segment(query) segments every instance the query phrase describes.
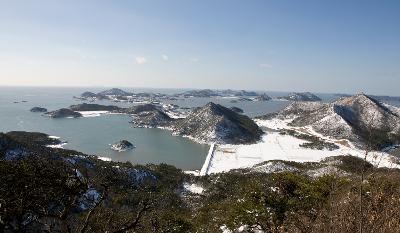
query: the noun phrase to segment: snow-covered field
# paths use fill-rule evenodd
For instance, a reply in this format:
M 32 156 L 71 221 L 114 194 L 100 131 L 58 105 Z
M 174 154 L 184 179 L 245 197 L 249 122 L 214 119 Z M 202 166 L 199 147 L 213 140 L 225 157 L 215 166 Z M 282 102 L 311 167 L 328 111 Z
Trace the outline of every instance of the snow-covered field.
M 213 155 L 211 159 L 207 174 L 223 172 L 233 169 L 251 167 L 256 164 L 270 160 L 284 160 L 300 162 L 317 162 L 327 157 L 343 155 L 350 155 L 364 158 L 365 152 L 357 148 L 350 142 L 346 140 L 337 140 L 326 137 L 317 133 L 308 127 L 296 128 L 288 126 L 289 120 L 271 119 L 273 120 L 258 120 L 257 123 L 260 127 L 266 127 L 274 130 L 283 129 L 291 129 L 317 136 L 329 142 L 334 143 L 340 147 L 338 150 L 328 151 L 330 150 L 317 150 L 300 147 L 300 144 L 307 142 L 289 135 L 282 135 L 278 132 L 267 132 L 259 143 L 248 145 L 217 145 Z M 366 159 L 373 164 L 380 167 L 399 167 L 399 165 L 393 163 L 393 157 L 387 153 L 381 152 L 370 152 Z
M 100 115 L 109 113 L 109 111 L 79 111 L 80 114 L 84 117 L 95 117 L 100 116 Z

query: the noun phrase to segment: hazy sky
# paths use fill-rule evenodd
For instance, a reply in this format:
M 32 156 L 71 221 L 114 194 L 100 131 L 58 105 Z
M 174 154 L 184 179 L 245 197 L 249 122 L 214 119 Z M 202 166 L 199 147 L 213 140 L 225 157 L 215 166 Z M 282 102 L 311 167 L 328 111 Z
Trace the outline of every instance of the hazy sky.
M 175 0 L 108 1 L 72 0 L 58 1 L 0 0 L 0 85 L 71 86 L 112 86 L 190 88 L 223 88 L 290 91 L 343 92 L 350 93 L 362 91 L 375 94 L 399 95 L 400 79 L 400 1 L 337 0 L 333 1 L 237 0 Z

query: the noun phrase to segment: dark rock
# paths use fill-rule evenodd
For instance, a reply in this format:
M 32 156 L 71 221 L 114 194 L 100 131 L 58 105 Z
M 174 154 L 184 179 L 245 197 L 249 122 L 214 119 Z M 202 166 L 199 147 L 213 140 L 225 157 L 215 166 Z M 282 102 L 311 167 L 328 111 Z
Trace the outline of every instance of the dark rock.
M 38 107 L 33 107 L 33 108 L 29 110 L 32 112 L 43 112 L 41 113 L 46 112 L 47 112 L 47 109 L 46 108 Z

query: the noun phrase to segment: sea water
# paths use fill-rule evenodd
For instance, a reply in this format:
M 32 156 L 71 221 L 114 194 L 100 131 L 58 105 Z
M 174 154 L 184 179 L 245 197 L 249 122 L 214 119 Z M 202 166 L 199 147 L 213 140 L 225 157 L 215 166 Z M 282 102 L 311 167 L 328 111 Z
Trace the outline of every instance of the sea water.
M 60 137 L 62 141 L 68 141 L 64 148 L 80 151 L 85 153 L 109 158 L 116 161 L 128 161 L 141 164 L 153 163 L 157 164 L 162 163 L 170 164 L 182 169 L 189 170 L 200 169 L 208 152 L 209 145 L 196 143 L 186 138 L 171 135 L 168 130 L 140 128 L 134 128 L 129 122 L 133 119 L 127 115 L 103 115 L 96 117 L 69 119 L 53 119 L 45 116 L 41 113 L 33 113 L 29 110 L 35 106 L 47 108 L 50 112 L 61 108 L 68 107 L 73 104 L 81 104 L 82 100 L 74 99 L 73 96 L 78 96 L 85 91 L 99 92 L 108 88 L 67 88 L 45 87 L 0 87 L 0 132 L 17 131 L 30 131 L 41 132 Z M 243 109 L 246 114 L 252 117 L 278 111 L 288 105 L 289 101 L 241 101 L 233 103 L 231 98 L 183 98 L 176 100 L 165 100 L 165 103 L 172 103 L 184 107 L 200 107 L 211 101 L 228 107 L 236 106 Z M 132 142 L 137 148 L 124 152 L 117 152 L 110 149 L 110 145 L 123 139 Z M 180 93 L 186 90 L 162 89 L 143 89 L 122 88 L 127 91 L 142 92 L 163 93 L 167 94 Z M 123 107 L 128 107 L 134 105 L 130 103 L 119 103 L 103 100 L 94 103 L 109 105 L 117 105 Z M 330 101 L 336 97 L 327 93 L 318 95 L 325 101 Z M 274 97 L 283 95 L 288 93 L 266 92 L 270 96 Z

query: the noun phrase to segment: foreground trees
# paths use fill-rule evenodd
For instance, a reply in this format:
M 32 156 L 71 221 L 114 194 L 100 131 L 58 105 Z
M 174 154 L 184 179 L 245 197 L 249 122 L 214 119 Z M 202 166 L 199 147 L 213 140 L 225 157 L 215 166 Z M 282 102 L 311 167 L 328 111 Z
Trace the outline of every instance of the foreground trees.
M 259 230 L 269 232 L 400 232 L 400 171 L 396 169 L 378 169 L 361 159 L 349 156 L 337 157 L 326 163 L 336 169 L 328 170 L 319 163 L 298 163 L 281 161 L 277 164 L 293 168 L 279 173 L 259 173 L 245 169 L 202 177 L 195 177 L 184 173 L 180 170 L 168 165 L 149 165 L 143 166 L 126 163 L 105 162 L 78 152 L 44 147 L 30 139 L 31 135 L 14 134 L 7 135 L 0 134 L 0 232 L 175 232 L 220 232 L 224 229 L 233 231 L 252 232 Z M 206 190 L 200 194 L 191 193 L 184 190 L 184 183 L 197 184 Z M 6 158 L 10 153 L 14 153 L 11 160 Z

